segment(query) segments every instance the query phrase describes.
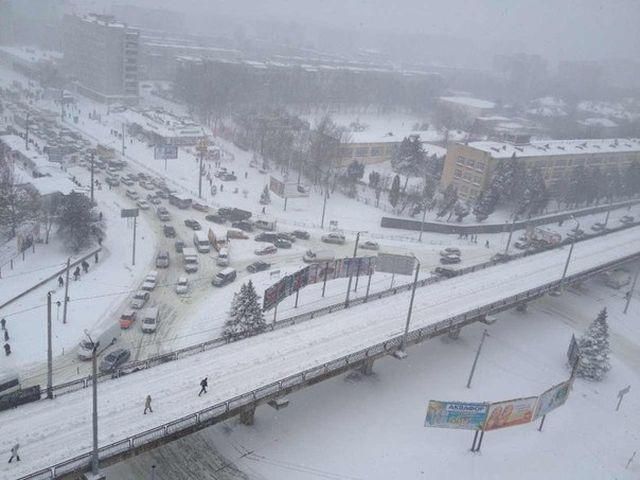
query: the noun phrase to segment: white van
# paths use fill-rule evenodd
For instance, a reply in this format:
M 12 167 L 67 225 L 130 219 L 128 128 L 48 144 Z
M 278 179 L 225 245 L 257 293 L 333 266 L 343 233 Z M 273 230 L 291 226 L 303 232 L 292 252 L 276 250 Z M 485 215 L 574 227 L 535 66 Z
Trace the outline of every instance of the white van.
M 193 235 L 193 242 L 195 247 L 199 253 L 210 253 L 210 243 L 208 237 L 204 232 L 200 231 L 196 231 Z
M 144 309 L 141 315 L 141 326 L 142 332 L 147 333 L 154 333 L 157 329 L 159 321 L 159 308 L 155 307 Z
M 317 263 L 322 262 L 331 261 L 335 259 L 335 255 L 333 251 L 329 250 L 308 250 L 303 257 L 303 261 L 307 263 Z
M 229 265 L 229 253 L 227 248 L 223 248 L 219 251 L 216 263 L 218 266 L 225 267 Z
M 195 248 L 189 247 L 184 247 L 183 250 L 184 268 L 187 273 L 193 273 L 197 272 L 199 267 L 198 262 L 198 256 Z

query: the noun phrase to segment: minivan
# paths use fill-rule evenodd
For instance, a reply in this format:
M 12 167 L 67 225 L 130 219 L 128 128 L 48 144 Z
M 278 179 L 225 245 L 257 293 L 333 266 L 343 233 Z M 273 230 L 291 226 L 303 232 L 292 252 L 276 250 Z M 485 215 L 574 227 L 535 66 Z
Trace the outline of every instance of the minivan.
M 200 231 L 198 231 L 193 233 L 193 242 L 195 247 L 199 253 L 210 253 L 210 243 L 206 234 Z
M 232 282 L 236 279 L 237 274 L 235 269 L 230 267 L 222 270 L 215 275 L 212 281 L 212 285 L 218 287 L 222 287 Z
M 147 333 L 153 333 L 156 331 L 159 320 L 159 310 L 156 306 L 151 308 L 148 308 L 143 311 L 140 317 L 141 319 L 141 326 L 142 332 Z

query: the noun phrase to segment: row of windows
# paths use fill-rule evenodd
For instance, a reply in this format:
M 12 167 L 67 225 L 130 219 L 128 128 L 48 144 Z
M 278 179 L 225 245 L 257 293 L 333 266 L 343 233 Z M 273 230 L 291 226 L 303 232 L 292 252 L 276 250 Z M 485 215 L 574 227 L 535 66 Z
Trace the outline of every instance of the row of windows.
M 480 172 L 484 172 L 486 166 L 486 162 L 482 160 L 475 160 L 467 158 L 462 156 L 458 156 L 456 163 L 457 165 L 464 166 L 468 167 Z
M 463 170 L 457 167 L 454 173 L 454 178 L 459 179 L 477 186 L 481 185 L 482 179 L 482 175 L 475 175 L 471 172 L 467 170 Z
M 385 149 L 382 147 L 340 147 L 340 154 L 342 158 L 349 158 L 353 156 L 361 158 L 366 157 L 382 157 L 385 153 Z

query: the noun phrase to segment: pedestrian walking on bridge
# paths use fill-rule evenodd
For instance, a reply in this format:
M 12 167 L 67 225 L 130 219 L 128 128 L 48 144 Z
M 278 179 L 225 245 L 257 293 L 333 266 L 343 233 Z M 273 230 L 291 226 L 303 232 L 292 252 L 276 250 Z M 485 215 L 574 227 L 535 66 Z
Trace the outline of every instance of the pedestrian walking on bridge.
M 149 411 L 149 412 L 153 413 L 153 411 L 151 405 L 151 400 L 152 400 L 150 395 L 147 395 L 145 402 L 144 414 L 148 413 L 147 412 L 148 409 Z
M 207 394 L 208 379 L 206 376 L 200 383 L 201 389 L 198 395 L 199 397 L 203 393 Z
M 11 456 L 8 462 L 10 464 L 15 457 L 18 460 L 16 461 L 21 461 L 19 454 L 19 447 L 20 447 L 19 443 L 16 443 L 11 449 Z

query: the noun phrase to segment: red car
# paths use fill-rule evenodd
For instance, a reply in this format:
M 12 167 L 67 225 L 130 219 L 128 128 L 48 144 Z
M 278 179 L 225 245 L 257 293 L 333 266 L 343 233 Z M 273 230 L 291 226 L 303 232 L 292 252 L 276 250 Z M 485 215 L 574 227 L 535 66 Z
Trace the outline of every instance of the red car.
M 136 316 L 136 311 L 134 310 L 127 310 L 122 313 L 122 314 L 119 321 L 121 329 L 127 329 L 135 322 Z

